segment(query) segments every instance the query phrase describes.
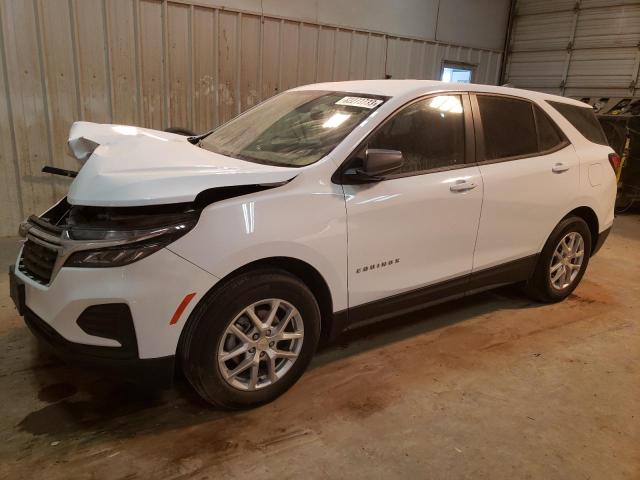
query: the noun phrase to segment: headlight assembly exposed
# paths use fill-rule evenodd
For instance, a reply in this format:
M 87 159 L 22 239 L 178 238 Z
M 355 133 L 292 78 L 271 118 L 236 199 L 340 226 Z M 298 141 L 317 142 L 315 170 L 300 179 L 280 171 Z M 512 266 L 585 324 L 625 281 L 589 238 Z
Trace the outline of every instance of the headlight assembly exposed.
M 65 263 L 65 267 L 114 267 L 126 265 L 142 259 L 157 251 L 166 245 L 165 243 L 144 243 L 140 245 L 129 245 L 122 247 L 114 247 L 97 250 L 89 250 L 79 251 L 71 255 Z
M 203 209 L 190 204 L 175 204 L 134 207 L 91 207 L 70 205 L 64 198 L 39 217 L 33 215 L 21 225 L 20 234 L 27 239 L 25 243 L 35 254 L 29 260 L 41 284 L 50 284 L 62 267 L 91 268 L 120 267 L 140 260 L 167 246 L 194 228 Z
M 70 255 L 64 264 L 65 267 L 80 267 L 91 268 L 123 266 L 142 259 L 170 244 L 193 228 L 196 222 L 195 220 L 174 225 L 147 230 L 121 231 L 117 230 L 85 229 L 71 229 L 69 233 L 79 247 Z

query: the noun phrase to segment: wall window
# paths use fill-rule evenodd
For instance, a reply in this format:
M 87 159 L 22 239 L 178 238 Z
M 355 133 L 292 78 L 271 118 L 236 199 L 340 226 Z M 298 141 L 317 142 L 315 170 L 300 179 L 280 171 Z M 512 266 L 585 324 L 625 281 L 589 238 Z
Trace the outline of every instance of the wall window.
M 445 63 L 442 67 L 441 74 L 441 80 L 445 82 L 462 83 L 471 83 L 473 74 L 473 69 L 469 66 L 450 64 Z
M 373 148 L 397 150 L 403 153 L 405 164 L 399 173 L 409 173 L 456 165 L 464 163 L 465 141 L 463 104 L 460 95 L 441 95 L 418 101 L 406 107 L 394 116 L 375 133 L 368 143 L 368 148 Z
M 530 102 L 506 97 L 478 95 L 477 99 L 479 104 L 484 136 L 485 154 L 485 159 L 489 160 L 534 154 L 539 150 L 532 104 Z

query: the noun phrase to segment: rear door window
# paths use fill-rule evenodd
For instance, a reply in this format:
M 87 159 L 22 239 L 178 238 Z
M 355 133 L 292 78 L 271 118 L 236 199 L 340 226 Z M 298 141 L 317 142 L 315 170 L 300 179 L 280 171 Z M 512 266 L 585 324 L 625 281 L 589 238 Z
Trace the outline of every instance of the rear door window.
M 505 97 L 485 95 L 478 95 L 477 100 L 479 105 L 484 139 L 485 153 L 485 160 L 492 160 L 531 155 L 538 153 L 538 141 L 532 104 L 528 101 Z
M 585 138 L 592 142 L 603 145 L 609 145 L 602 128 L 595 115 L 592 108 L 588 106 L 582 107 L 561 102 L 548 101 L 548 103 L 567 119 Z

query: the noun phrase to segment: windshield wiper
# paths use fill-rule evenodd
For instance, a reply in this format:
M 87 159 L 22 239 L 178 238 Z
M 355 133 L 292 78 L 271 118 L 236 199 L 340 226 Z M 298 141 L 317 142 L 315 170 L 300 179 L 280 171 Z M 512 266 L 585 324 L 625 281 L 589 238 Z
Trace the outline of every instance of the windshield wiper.
M 44 173 L 48 173 L 67 177 L 74 178 L 76 177 L 78 173 L 77 171 L 69 170 L 51 166 L 44 166 L 41 171 Z
M 194 145 L 199 145 L 200 141 L 204 139 L 213 133 L 217 128 L 218 127 L 215 128 L 202 134 L 187 137 L 187 141 Z

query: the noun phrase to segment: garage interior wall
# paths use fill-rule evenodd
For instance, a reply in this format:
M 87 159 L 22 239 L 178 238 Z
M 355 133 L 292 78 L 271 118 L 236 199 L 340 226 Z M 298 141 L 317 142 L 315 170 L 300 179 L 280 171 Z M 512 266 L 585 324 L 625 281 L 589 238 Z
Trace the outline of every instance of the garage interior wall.
M 498 81 L 510 0 L 339 0 L 232 0 L 225 2 L 171 0 L 0 0 L 0 167 L 3 171 L 0 186 L 0 235 L 15 235 L 18 223 L 30 213 L 39 213 L 66 194 L 70 179 L 40 173 L 43 164 L 77 170 L 77 161 L 68 154 L 66 142 L 70 125 L 76 120 L 128 124 L 154 128 L 185 127 L 202 133 L 273 94 L 301 84 L 332 80 L 392 78 L 438 79 L 443 61 L 474 65 L 474 82 L 494 84 Z
M 510 41 L 505 80 L 514 86 L 577 98 L 588 97 L 627 97 L 640 95 L 638 76 L 640 65 L 640 0 L 517 0 Z

